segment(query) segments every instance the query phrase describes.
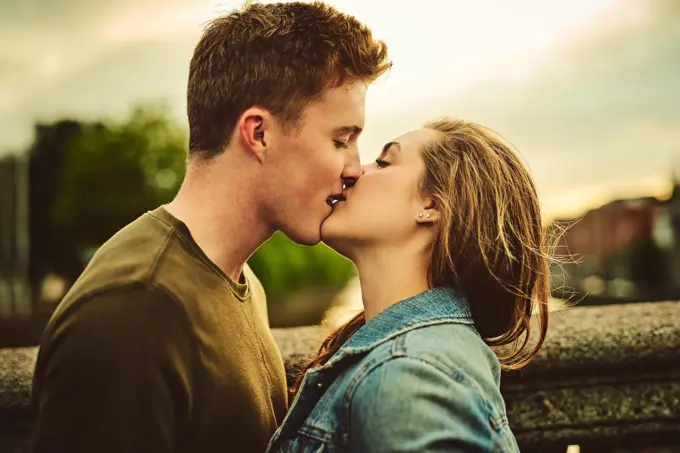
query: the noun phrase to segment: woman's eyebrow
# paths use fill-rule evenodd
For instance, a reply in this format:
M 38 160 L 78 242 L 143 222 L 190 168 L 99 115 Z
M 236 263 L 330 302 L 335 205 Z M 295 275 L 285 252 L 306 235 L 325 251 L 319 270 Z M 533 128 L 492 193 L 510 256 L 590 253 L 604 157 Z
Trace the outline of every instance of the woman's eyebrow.
M 395 149 L 398 151 L 401 151 L 401 147 L 400 143 L 395 141 L 391 141 L 391 142 L 386 143 L 383 148 L 381 155 L 383 155 L 387 154 L 390 150 Z

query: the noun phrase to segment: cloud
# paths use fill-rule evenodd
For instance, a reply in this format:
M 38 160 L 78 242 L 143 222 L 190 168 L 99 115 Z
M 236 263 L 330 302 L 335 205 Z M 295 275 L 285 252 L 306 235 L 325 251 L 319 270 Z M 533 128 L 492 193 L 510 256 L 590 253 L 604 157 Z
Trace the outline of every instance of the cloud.
M 514 143 L 528 162 L 546 199 L 564 198 L 577 187 L 581 193 L 593 193 L 609 186 L 620 192 L 626 180 L 651 187 L 655 178 L 665 178 L 670 158 L 680 151 L 680 86 L 677 82 L 680 64 L 680 1 L 666 0 L 599 2 L 606 7 L 598 10 L 587 2 L 565 4 L 559 20 L 549 18 L 550 9 L 541 1 L 513 3 L 511 10 L 490 9 L 490 0 L 468 8 L 468 2 L 442 4 L 430 0 L 418 2 L 418 6 L 346 1 L 337 3 L 341 9 L 354 13 L 392 46 L 395 67 L 390 75 L 369 90 L 365 136 L 361 142 L 363 159 L 373 159 L 383 142 L 437 115 L 460 116 L 493 127 Z M 184 121 L 186 75 L 193 48 L 204 24 L 216 11 L 212 0 L 112 0 L 104 3 L 81 0 L 6 0 L 0 4 L 0 41 L 11 44 L 0 47 L 0 153 L 23 148 L 30 142 L 34 121 L 65 116 L 90 117 L 124 114 L 137 101 L 158 98 L 167 99 L 177 119 Z M 549 35 L 550 43 L 532 43 L 550 26 L 540 24 L 522 31 L 517 25 L 551 19 L 559 31 Z M 503 35 L 517 43 L 519 51 L 504 59 L 487 55 L 503 42 Z M 441 9 L 432 28 L 417 17 L 428 14 Z M 570 8 L 587 10 L 591 21 L 583 23 Z M 475 29 L 471 21 L 488 16 L 487 28 Z M 509 21 L 499 36 L 489 24 L 503 24 L 506 15 Z M 388 19 L 384 12 L 388 5 L 401 19 Z M 241 2 L 222 2 L 224 11 Z M 522 18 L 510 17 L 513 10 L 522 11 Z
M 675 16 L 665 15 L 630 33 L 609 37 L 603 41 L 577 47 L 555 59 L 553 66 L 542 78 L 528 86 L 501 93 L 502 88 L 484 90 L 486 94 L 466 104 L 469 112 L 515 134 L 524 146 L 529 157 L 541 163 L 547 174 L 537 176 L 556 190 L 562 190 L 570 185 L 596 184 L 617 179 L 633 181 L 637 178 L 651 178 L 655 173 L 660 179 L 674 153 L 680 154 L 680 58 L 680 15 L 675 8 Z
M 536 54 L 488 66 L 489 76 L 461 90 L 456 90 L 455 79 L 430 96 L 413 99 L 403 93 L 392 93 L 392 115 L 387 114 L 370 126 L 388 135 L 379 140 L 372 135 L 364 139 L 364 157 L 368 160 L 376 154 L 382 141 L 435 116 L 457 116 L 487 125 L 498 131 L 517 147 L 531 168 L 549 210 L 559 213 L 562 208 L 558 200 L 569 198 L 569 192 L 579 190 L 578 199 L 585 203 L 587 193 L 593 196 L 593 202 L 602 202 L 602 197 L 649 191 L 658 193 L 669 175 L 669 165 L 680 152 L 680 57 L 680 2 L 654 1 L 640 7 L 641 1 L 636 3 L 636 15 L 616 26 L 611 19 L 613 13 L 625 13 L 631 2 L 618 2 L 607 13 L 610 23 L 606 30 L 594 28 L 575 39 L 565 39 L 565 45 L 555 47 L 549 55 Z M 494 77 L 496 73 L 516 71 L 517 67 L 528 68 L 521 77 Z
M 0 48 L 0 154 L 26 147 L 31 139 L 33 123 L 37 120 L 47 120 L 61 116 L 105 116 L 122 113 L 141 100 L 158 98 L 167 99 L 178 117 L 183 112 L 186 75 L 192 49 L 199 37 L 203 25 L 212 15 L 212 2 L 184 0 L 117 0 L 106 2 L 93 2 L 82 0 L 10 0 L 0 4 L 0 41 L 14 44 Z

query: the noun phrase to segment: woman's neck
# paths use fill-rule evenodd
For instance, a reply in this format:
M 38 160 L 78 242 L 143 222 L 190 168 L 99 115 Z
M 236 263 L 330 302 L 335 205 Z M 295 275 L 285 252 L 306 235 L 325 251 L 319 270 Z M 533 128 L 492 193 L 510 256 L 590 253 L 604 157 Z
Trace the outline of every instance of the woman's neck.
M 353 260 L 357 268 L 365 314 L 367 322 L 388 307 L 398 302 L 421 293 L 429 289 L 427 263 L 423 259 L 421 263 L 416 257 L 420 255 L 407 248 L 400 249 L 363 251 L 359 256 L 354 256 Z

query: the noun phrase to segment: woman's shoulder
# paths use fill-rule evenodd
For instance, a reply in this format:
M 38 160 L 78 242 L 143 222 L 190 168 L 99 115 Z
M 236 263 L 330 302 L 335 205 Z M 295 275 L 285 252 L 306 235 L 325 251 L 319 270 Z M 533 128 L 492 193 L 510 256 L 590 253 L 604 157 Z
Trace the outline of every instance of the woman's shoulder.
M 444 375 L 462 385 L 469 387 L 475 392 L 486 395 L 498 393 L 500 381 L 500 365 L 496 356 L 471 325 L 456 323 L 438 323 L 403 332 L 376 348 L 363 358 L 352 373 L 355 386 L 371 375 L 378 375 L 383 379 L 390 374 L 399 374 L 403 363 L 409 362 L 411 367 L 421 367 L 423 372 L 430 370 Z
M 488 381 L 492 386 L 499 386 L 500 364 L 495 354 L 482 339 L 472 325 L 449 322 L 443 322 L 420 327 L 403 332 L 378 346 L 365 356 L 358 365 L 358 375 L 365 375 L 372 369 L 379 372 L 379 368 L 388 368 L 396 364 L 389 364 L 396 359 L 405 358 L 419 362 L 424 366 L 433 367 L 446 374 L 458 380 Z
M 402 338 L 395 339 L 401 346 L 397 349 L 402 355 L 429 362 L 433 362 L 450 370 L 458 370 L 472 366 L 487 369 L 499 366 L 497 357 L 481 337 L 472 325 L 453 323 L 440 323 L 405 332 Z
M 424 451 L 421 440 L 432 437 L 432 432 L 441 429 L 441 434 L 457 444 L 475 446 L 484 445 L 484 451 L 491 451 L 499 446 L 511 443 L 505 408 L 499 388 L 497 376 L 499 372 L 498 360 L 472 327 L 460 324 L 444 323 L 407 331 L 384 343 L 361 361 L 344 396 L 351 420 L 350 443 L 360 451 L 371 451 L 387 445 L 401 448 L 409 444 L 409 451 Z
M 348 386 L 345 398 L 355 425 L 364 425 L 372 420 L 390 419 L 390 425 L 408 427 L 404 432 L 422 429 L 424 434 L 429 433 L 435 424 L 447 420 L 446 433 L 456 439 L 469 439 L 475 442 L 489 443 L 489 449 L 498 435 L 492 433 L 499 427 L 508 425 L 498 383 L 498 361 L 488 347 L 473 329 L 460 324 L 439 324 L 408 331 L 397 336 L 363 359 L 353 376 L 353 382 Z M 353 430 L 354 437 L 369 441 L 377 438 L 383 441 L 389 436 L 376 434 L 377 426 L 365 433 L 361 430 Z M 407 436 L 401 442 L 415 441 Z M 399 415 L 403 415 L 403 420 L 394 419 Z

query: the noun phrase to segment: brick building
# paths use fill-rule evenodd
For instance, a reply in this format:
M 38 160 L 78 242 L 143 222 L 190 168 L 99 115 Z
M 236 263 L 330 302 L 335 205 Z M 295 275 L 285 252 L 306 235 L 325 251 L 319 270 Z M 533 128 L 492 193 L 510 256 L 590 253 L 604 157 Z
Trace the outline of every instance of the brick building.
M 563 269 L 557 271 L 556 281 L 569 287 L 577 293 L 626 298 L 652 298 L 666 294 L 676 294 L 680 280 L 680 250 L 677 233 L 680 229 L 680 191 L 676 189 L 668 200 L 662 200 L 652 197 L 616 200 L 587 212 L 581 218 L 556 220 L 554 224 L 567 228 L 558 245 L 559 253 L 571 255 L 578 263 L 566 264 Z

